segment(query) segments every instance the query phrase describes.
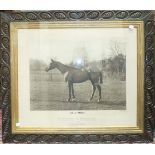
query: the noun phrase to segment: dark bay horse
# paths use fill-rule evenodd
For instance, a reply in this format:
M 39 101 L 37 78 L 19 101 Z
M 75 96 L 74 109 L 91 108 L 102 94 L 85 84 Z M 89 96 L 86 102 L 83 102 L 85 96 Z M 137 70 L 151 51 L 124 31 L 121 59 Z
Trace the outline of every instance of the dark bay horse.
M 68 101 L 71 101 L 71 97 L 72 95 L 74 100 L 75 98 L 73 84 L 76 83 L 81 83 L 86 81 L 89 80 L 91 81 L 92 87 L 93 88 L 91 98 L 90 96 L 90 100 L 92 100 L 97 86 L 99 92 L 99 96 L 98 103 L 101 99 L 101 88 L 100 83 L 102 83 L 102 73 L 100 72 L 95 72 L 84 70 L 79 69 L 69 66 L 63 64 L 57 61 L 55 61 L 51 59 L 51 63 L 50 63 L 48 68 L 46 68 L 47 73 L 48 71 L 56 68 L 57 69 L 64 75 L 65 80 L 68 84 L 69 90 L 69 96 Z

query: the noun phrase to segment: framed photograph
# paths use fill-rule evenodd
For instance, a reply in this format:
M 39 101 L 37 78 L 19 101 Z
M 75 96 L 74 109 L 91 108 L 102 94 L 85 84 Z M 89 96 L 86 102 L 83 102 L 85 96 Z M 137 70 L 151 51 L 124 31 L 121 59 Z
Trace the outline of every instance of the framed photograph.
M 153 129 L 154 127 L 153 108 L 154 93 L 153 86 L 153 14 L 149 11 L 104 11 L 100 10 L 92 11 L 87 11 L 24 11 L 15 11 L 1 12 L 1 35 L 2 67 L 2 89 L 3 131 L 3 142 L 6 143 L 114 143 L 153 142 Z

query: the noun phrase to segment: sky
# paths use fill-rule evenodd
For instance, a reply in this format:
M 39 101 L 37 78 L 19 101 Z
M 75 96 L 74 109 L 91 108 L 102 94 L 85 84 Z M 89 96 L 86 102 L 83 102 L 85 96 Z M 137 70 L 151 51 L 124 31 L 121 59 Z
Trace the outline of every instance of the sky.
M 48 63 L 51 59 L 52 58 L 63 63 L 69 63 L 73 61 L 73 59 L 86 55 L 89 61 L 96 60 L 101 60 L 103 57 L 106 58 L 110 57 L 112 53 L 110 49 L 111 43 L 116 41 L 120 42 L 123 49 L 124 55 L 125 53 L 125 49 L 128 42 L 128 34 L 132 32 L 127 28 L 72 28 L 66 28 L 64 29 L 58 28 L 56 29 L 22 29 L 18 30 L 18 39 L 19 43 L 18 44 L 22 47 L 20 52 L 27 52 L 29 56 L 30 59 L 38 59 Z

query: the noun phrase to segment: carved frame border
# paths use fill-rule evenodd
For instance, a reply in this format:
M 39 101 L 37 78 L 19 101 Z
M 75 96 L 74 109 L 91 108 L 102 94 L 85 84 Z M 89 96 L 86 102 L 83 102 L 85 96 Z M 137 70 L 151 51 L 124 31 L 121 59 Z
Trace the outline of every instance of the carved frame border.
M 153 15 L 151 11 L 125 11 L 127 10 L 119 11 L 113 11 L 109 10 L 103 11 L 104 10 L 99 10 L 73 11 L 58 11 L 53 11 L 1 11 L 0 14 L 1 19 L 0 26 L 0 49 L 1 75 L 0 79 L 2 99 L 2 109 L 3 129 L 2 127 L 3 141 L 5 143 L 148 143 L 153 141 L 154 117 L 153 115 L 154 111 L 154 97 L 153 72 L 154 68 L 153 63 L 154 62 L 153 55 L 154 51 L 153 44 L 153 29 L 154 31 Z M 87 21 L 110 20 L 139 20 L 144 21 L 145 27 L 144 26 L 145 32 L 144 31 L 145 41 L 145 58 L 144 62 L 145 66 L 144 92 L 144 100 L 145 104 L 144 115 L 144 134 L 11 134 L 11 117 L 10 82 L 10 35 L 10 22 L 29 22 L 33 21 L 37 22 L 50 21 L 77 21 Z

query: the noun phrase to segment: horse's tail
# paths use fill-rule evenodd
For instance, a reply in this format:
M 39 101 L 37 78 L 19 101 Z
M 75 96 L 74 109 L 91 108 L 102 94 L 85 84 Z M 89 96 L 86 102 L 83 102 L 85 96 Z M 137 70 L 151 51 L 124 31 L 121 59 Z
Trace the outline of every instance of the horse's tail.
M 99 78 L 101 85 L 103 82 L 103 81 L 102 78 L 103 80 L 102 76 L 102 72 L 99 72 Z

